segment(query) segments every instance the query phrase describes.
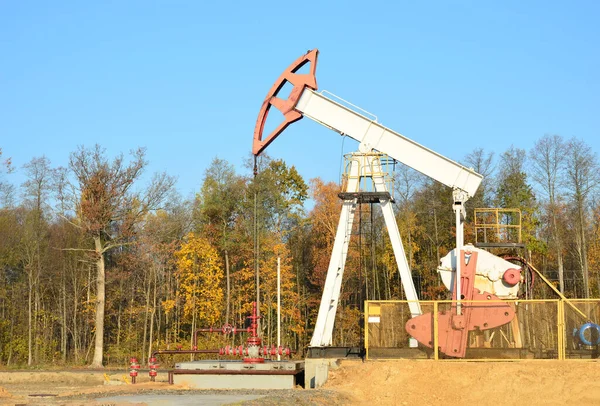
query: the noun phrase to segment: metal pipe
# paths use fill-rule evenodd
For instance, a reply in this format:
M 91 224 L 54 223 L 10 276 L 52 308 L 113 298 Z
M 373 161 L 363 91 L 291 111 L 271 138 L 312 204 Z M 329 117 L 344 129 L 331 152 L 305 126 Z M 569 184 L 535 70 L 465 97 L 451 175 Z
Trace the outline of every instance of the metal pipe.
M 279 349 L 281 346 L 281 333 L 280 335 L 281 329 L 281 277 L 280 260 L 280 256 L 277 259 L 277 345 Z M 277 355 L 277 360 L 280 361 L 281 357 L 279 353 Z
M 434 360 L 439 360 L 439 322 L 438 303 L 436 300 L 433 304 L 433 311 L 432 315 L 433 319 L 433 342 L 434 356 Z
M 460 233 L 461 223 L 461 212 L 459 208 L 457 208 L 455 203 L 455 208 L 456 234 L 456 264 L 455 281 L 456 303 L 456 312 L 458 315 L 462 315 L 461 302 L 461 294 L 462 296 L 461 287 L 461 258 L 462 242 Z
M 217 369 L 196 370 L 184 369 L 176 369 L 169 372 L 175 375 L 189 374 L 208 375 L 294 375 L 303 371 L 301 370 L 263 370 L 251 369 L 239 370 Z
M 218 349 L 214 350 L 210 349 L 211 350 L 157 350 L 152 353 L 152 357 L 156 357 L 156 355 L 161 354 L 165 355 L 186 354 L 219 354 L 219 350 Z

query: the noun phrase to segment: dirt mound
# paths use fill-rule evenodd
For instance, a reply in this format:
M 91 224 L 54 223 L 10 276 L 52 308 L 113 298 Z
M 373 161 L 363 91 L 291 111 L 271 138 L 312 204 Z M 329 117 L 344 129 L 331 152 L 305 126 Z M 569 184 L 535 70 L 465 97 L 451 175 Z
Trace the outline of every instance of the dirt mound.
M 77 371 L 3 371 L 0 375 L 0 384 L 16 384 L 36 382 L 59 383 L 77 385 L 94 385 L 101 384 L 104 380 L 103 373 L 95 372 L 80 371 L 76 370 Z
M 5 398 L 13 396 L 7 391 L 7 390 L 2 387 L 0 387 L 0 398 Z
M 340 369 L 331 372 L 325 388 L 341 392 L 351 397 L 356 404 L 383 405 L 446 405 L 450 404 L 507 405 L 589 405 L 600 404 L 600 387 L 597 383 L 599 368 L 598 363 L 591 361 L 531 361 L 509 362 L 471 362 L 400 360 L 396 361 L 344 361 Z

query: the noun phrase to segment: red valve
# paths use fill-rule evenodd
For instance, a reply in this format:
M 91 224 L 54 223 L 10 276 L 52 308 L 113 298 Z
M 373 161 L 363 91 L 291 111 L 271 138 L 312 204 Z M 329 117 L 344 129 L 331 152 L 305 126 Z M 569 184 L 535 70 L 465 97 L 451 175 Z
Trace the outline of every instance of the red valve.
M 153 383 L 154 382 L 157 375 L 157 369 L 159 365 L 159 364 L 156 363 L 157 359 L 155 357 L 151 357 L 149 360 L 148 364 L 149 366 L 149 373 L 150 379 Z
M 136 378 L 138 375 L 138 370 L 140 369 L 140 365 L 135 357 L 130 358 L 130 376 L 132 381 L 132 385 L 136 383 Z

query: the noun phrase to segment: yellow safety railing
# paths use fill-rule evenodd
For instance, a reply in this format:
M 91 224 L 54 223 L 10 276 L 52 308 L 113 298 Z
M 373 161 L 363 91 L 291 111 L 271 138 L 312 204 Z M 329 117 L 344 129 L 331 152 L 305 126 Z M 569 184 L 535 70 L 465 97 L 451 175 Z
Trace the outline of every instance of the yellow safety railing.
M 375 191 L 375 186 L 373 182 L 373 178 L 381 177 L 384 181 L 387 191 L 393 194 L 394 188 L 394 179 L 391 175 L 395 161 L 386 154 L 375 152 L 369 153 L 353 153 L 344 155 L 344 172 L 342 175 L 342 190 L 346 190 L 345 186 L 349 179 L 354 178 L 358 178 L 358 190 L 349 192 L 370 192 Z M 352 175 L 350 169 L 354 161 L 357 165 L 358 169 L 357 175 Z
M 497 301 L 504 304 L 510 303 L 515 311 L 515 317 L 511 322 L 493 329 L 469 332 L 466 358 L 470 361 L 488 361 L 532 359 L 600 359 L 600 327 L 596 327 L 600 322 L 600 299 L 536 299 L 525 300 Z M 439 325 L 438 312 L 452 312 L 454 302 L 449 300 L 429 301 L 419 301 L 424 313 L 432 312 L 432 349 L 421 345 L 417 348 L 410 348 L 410 336 L 405 329 L 405 324 L 411 317 L 407 301 L 391 301 L 365 301 L 364 340 L 367 359 L 426 358 L 436 360 L 462 360 L 457 358 L 445 357 L 439 351 L 439 332 L 443 327 Z M 483 301 L 461 301 L 465 306 L 475 306 Z
M 476 208 L 474 211 L 474 217 L 475 239 L 476 243 L 521 243 L 521 210 L 514 208 Z

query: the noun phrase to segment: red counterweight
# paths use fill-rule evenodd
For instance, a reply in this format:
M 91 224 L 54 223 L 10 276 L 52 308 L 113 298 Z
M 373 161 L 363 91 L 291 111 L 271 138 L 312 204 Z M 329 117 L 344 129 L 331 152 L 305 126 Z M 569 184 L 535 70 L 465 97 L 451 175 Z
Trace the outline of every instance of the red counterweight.
M 474 330 L 485 330 L 501 326 L 510 322 L 515 316 L 514 309 L 506 302 L 494 295 L 486 292 L 481 293 L 474 285 L 477 262 L 477 252 L 466 252 L 462 250 L 459 255 L 463 265 L 461 273 L 461 289 L 462 295 L 459 314 L 457 302 L 452 302 L 451 312 L 439 312 L 437 316 L 438 322 L 438 344 L 440 352 L 448 356 L 460 358 L 465 357 L 468 341 L 468 332 Z M 426 347 L 433 348 L 433 313 L 427 313 L 408 320 L 405 327 L 407 332 L 420 343 Z M 452 300 L 456 301 L 456 289 L 453 289 Z

